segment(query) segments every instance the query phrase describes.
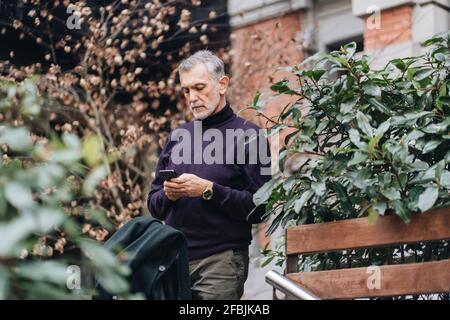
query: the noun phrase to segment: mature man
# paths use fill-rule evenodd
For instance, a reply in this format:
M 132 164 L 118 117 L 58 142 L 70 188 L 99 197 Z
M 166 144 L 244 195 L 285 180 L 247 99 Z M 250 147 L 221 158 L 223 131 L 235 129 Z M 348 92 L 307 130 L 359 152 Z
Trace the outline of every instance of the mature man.
M 260 222 L 265 207 L 254 208 L 253 195 L 266 181 L 270 180 L 270 154 L 267 141 L 261 134 L 246 136 L 247 132 L 261 132 L 257 126 L 237 116 L 226 101 L 226 95 L 229 79 L 224 72 L 224 63 L 210 51 L 203 50 L 196 53 L 182 62 L 179 67 L 179 73 L 182 90 L 196 121 L 184 124 L 172 131 L 162 151 L 148 198 L 148 206 L 152 215 L 184 233 L 188 241 L 188 253 L 191 288 L 194 299 L 241 299 L 248 272 L 248 247 L 251 241 L 251 224 Z M 179 176 L 163 182 L 159 171 L 164 169 L 174 169 Z M 203 136 L 198 139 L 199 130 Z

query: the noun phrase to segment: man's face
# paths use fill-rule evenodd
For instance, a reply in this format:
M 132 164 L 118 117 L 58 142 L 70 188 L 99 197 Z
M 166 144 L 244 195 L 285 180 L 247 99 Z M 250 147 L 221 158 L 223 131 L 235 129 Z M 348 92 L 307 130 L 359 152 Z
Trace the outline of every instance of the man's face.
M 224 77 L 218 81 L 212 78 L 205 64 L 198 64 L 188 71 L 180 73 L 180 80 L 183 93 L 196 120 L 200 120 L 204 119 L 213 113 L 219 105 L 221 97 L 226 91 L 227 79 L 225 79 L 226 84 L 224 87 Z

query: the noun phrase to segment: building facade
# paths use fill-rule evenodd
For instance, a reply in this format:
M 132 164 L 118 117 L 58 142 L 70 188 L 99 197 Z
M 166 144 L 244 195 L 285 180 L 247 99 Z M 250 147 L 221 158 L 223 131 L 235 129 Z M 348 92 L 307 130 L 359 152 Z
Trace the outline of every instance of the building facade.
M 450 0 L 266 0 L 228 0 L 228 11 L 232 31 L 231 42 L 233 60 L 230 74 L 235 78 L 232 99 L 241 109 L 250 103 L 255 93 L 268 88 L 277 77 L 276 67 L 296 64 L 306 57 L 320 51 L 329 51 L 337 49 L 343 44 L 354 41 L 358 44 L 358 50 L 370 55 L 374 66 L 384 65 L 389 59 L 422 54 L 423 50 L 421 43 L 433 35 L 450 29 Z

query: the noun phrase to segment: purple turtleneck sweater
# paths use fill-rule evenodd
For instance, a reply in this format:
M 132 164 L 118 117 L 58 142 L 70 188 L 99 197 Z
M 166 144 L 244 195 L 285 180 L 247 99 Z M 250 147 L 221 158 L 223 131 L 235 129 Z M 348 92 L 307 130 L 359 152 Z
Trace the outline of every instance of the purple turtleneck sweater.
M 201 121 L 195 121 L 184 124 L 171 132 L 160 155 L 155 174 L 148 197 L 147 204 L 152 216 L 165 221 L 165 223 L 183 232 L 188 239 L 188 259 L 193 260 L 203 258 L 230 249 L 238 249 L 248 246 L 252 240 L 251 229 L 251 224 L 260 222 L 265 210 L 264 206 L 255 207 L 253 200 L 253 194 L 266 182 L 271 178 L 270 174 L 262 173 L 260 168 L 270 168 L 270 153 L 268 144 L 258 144 L 258 150 L 264 148 L 265 159 L 258 156 L 257 161 L 251 160 L 252 149 L 245 144 L 245 159 L 244 163 L 238 161 L 237 140 L 243 138 L 244 134 L 238 134 L 236 139 L 225 139 L 226 129 L 259 130 L 258 126 L 237 116 L 228 104 L 223 109 Z M 173 201 L 169 200 L 163 191 L 163 181 L 158 174 L 161 169 L 173 169 L 180 175 L 184 173 L 190 173 L 213 182 L 213 195 L 210 200 L 206 200 L 201 197 L 186 197 Z M 207 164 L 203 160 L 199 163 L 199 156 L 214 139 L 194 139 L 195 122 L 197 129 L 201 126 L 203 134 L 209 129 L 219 130 L 223 137 L 223 145 L 218 144 L 223 150 L 223 160 Z M 172 149 L 180 142 L 173 138 L 179 129 L 189 132 L 191 137 L 189 144 L 192 162 L 188 163 L 180 163 L 174 160 Z M 226 154 L 232 152 L 233 162 L 226 161 Z M 267 139 L 259 134 L 255 140 Z

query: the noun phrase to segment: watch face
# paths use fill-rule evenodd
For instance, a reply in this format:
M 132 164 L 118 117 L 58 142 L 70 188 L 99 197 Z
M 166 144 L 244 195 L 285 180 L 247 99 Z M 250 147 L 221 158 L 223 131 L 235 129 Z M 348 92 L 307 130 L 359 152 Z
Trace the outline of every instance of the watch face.
M 212 192 L 210 190 L 206 190 L 203 194 L 204 198 L 208 198 L 212 196 Z
M 211 190 L 205 190 L 205 192 L 203 192 L 203 199 L 208 200 L 211 198 L 212 194 Z

